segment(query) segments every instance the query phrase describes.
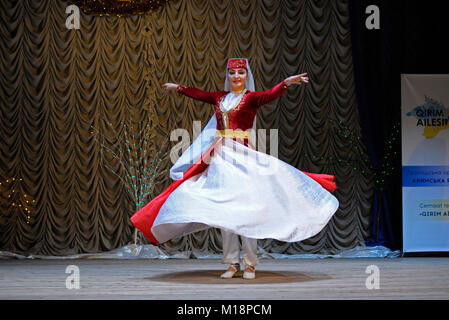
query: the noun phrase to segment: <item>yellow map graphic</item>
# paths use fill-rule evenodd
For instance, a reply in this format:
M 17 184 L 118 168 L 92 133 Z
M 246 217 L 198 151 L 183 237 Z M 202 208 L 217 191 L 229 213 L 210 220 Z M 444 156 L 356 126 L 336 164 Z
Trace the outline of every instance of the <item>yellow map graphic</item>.
M 442 130 L 449 129 L 449 124 L 448 124 L 444 126 L 427 126 L 425 127 L 422 135 L 427 138 L 433 138 L 437 136 Z

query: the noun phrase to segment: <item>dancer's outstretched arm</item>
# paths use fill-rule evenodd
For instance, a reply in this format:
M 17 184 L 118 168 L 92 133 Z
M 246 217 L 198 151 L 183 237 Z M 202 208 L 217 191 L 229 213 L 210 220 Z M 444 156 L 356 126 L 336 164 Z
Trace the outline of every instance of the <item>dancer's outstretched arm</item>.
M 287 78 L 280 83 L 274 87 L 268 90 L 264 91 L 257 91 L 253 93 L 253 97 L 255 100 L 255 106 L 259 106 L 270 103 L 272 101 L 280 97 L 284 93 L 286 92 L 288 88 L 292 85 L 299 84 L 299 86 L 302 82 L 307 83 L 309 82 L 309 78 L 307 77 L 307 73 L 303 73 L 303 74 L 291 76 Z
M 298 84 L 299 85 L 303 82 L 308 84 L 309 78 L 307 77 L 307 73 L 303 73 L 303 74 L 291 76 L 287 78 L 280 83 L 276 86 L 271 89 L 265 91 L 255 92 L 254 98 L 257 100 L 257 105 L 261 105 L 266 104 L 274 100 L 279 97 L 292 85 Z M 162 85 L 164 93 L 167 93 L 171 91 L 176 91 L 195 99 L 198 100 L 215 105 L 216 104 L 217 94 L 216 92 L 211 92 L 205 91 L 191 87 L 186 87 L 178 84 L 170 83 L 166 83 Z
M 170 83 L 166 83 L 162 85 L 164 94 L 165 93 L 167 93 L 171 91 L 176 91 L 192 98 L 198 100 L 215 105 L 216 103 L 216 96 L 217 96 L 215 92 L 210 92 L 190 87 L 186 87 L 178 84 Z

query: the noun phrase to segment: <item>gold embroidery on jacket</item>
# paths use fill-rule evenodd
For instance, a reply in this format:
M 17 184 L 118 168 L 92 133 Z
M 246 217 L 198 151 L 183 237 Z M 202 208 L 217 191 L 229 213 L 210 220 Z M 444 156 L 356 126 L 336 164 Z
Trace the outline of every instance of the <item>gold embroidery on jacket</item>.
M 228 113 L 229 113 L 234 110 L 238 110 L 243 99 L 245 95 L 245 93 L 249 90 L 245 89 L 244 89 L 241 94 L 241 96 L 237 102 L 231 109 L 227 111 L 223 111 L 222 104 L 223 101 L 226 96 L 227 95 L 222 96 L 219 103 L 219 110 L 221 111 L 223 120 L 224 129 L 229 129 L 229 120 Z

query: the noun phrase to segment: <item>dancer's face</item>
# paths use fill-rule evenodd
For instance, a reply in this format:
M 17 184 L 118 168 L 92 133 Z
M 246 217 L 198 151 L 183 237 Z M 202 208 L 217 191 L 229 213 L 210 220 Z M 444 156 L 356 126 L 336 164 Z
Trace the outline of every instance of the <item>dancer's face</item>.
M 241 91 L 244 89 L 246 81 L 248 77 L 248 74 L 246 70 L 242 68 L 238 69 L 228 69 L 228 79 L 230 86 L 231 91 Z

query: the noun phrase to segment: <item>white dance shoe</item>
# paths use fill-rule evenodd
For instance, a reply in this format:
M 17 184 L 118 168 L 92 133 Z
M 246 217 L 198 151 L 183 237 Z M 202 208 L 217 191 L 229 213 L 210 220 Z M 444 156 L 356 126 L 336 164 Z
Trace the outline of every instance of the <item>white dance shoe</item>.
M 243 278 L 248 280 L 252 280 L 256 278 L 255 273 L 255 267 L 253 266 L 246 266 L 246 267 L 244 271 Z
M 224 279 L 229 279 L 233 278 L 233 277 L 240 269 L 240 265 L 238 264 L 231 264 L 226 272 L 221 275 L 220 277 Z

